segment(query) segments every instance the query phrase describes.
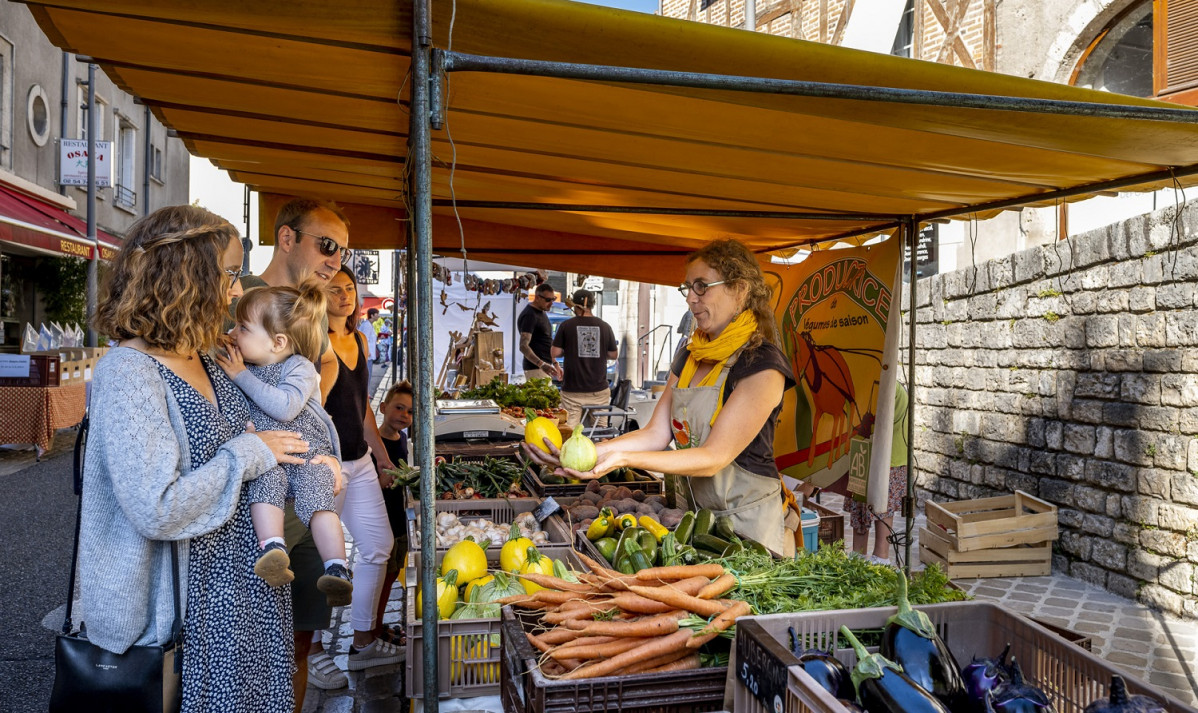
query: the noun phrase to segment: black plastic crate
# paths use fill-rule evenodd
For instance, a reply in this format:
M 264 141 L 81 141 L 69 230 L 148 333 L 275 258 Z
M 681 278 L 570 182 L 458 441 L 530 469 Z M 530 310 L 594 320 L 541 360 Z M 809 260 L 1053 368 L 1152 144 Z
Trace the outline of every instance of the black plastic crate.
M 532 466 L 524 476 L 525 485 L 531 494 L 542 497 L 573 497 L 580 496 L 586 489 L 587 483 L 572 484 L 568 483 L 558 484 L 546 484 L 540 478 L 538 469 Z M 651 475 L 645 471 L 634 469 L 628 469 L 634 474 L 635 480 L 627 481 L 612 482 L 613 485 L 626 485 L 631 488 L 642 490 L 647 495 L 664 494 L 662 480 Z
M 508 605 L 503 610 L 501 619 L 503 642 L 500 666 L 500 694 L 505 713 L 586 713 L 602 711 L 621 711 L 631 713 L 706 713 L 723 710 L 727 673 L 727 667 L 714 667 L 678 672 L 600 677 L 590 679 L 559 681 L 545 677 L 536 665 L 539 656 L 525 636 L 540 618 L 540 613 L 514 609 Z

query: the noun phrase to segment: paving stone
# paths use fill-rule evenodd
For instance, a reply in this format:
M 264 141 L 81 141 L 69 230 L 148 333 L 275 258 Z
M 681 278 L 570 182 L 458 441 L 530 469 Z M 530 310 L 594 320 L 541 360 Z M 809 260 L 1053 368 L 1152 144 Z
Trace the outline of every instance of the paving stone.
M 1036 617 L 1039 621 L 1061 627 L 1068 628 L 1072 625 L 1070 619 L 1056 616 L 1045 616 L 1039 615 Z
M 1070 620 L 1074 617 L 1076 613 L 1074 609 L 1065 607 L 1057 607 L 1040 605 L 1036 610 L 1038 618 L 1041 613 Z
M 1009 601 L 1016 601 L 1034 603 L 1039 603 L 1041 599 L 1041 595 L 1027 593 L 1020 591 L 1012 591 L 1005 594 L 1005 599 Z
M 1146 628 L 1132 628 L 1124 627 L 1115 629 L 1112 635 L 1117 638 L 1123 638 L 1132 639 L 1140 641 L 1151 641 L 1153 637 L 1153 632 Z
M 1148 676 L 1148 682 L 1181 691 L 1191 689 L 1190 679 L 1186 676 L 1162 671 L 1151 671 Z
M 1148 667 L 1148 659 L 1144 656 L 1123 652 L 1114 652 L 1103 658 L 1112 663 L 1119 664 L 1142 671 Z
M 1082 621 L 1091 622 L 1113 626 L 1111 615 L 1103 612 L 1085 611 L 1077 612 L 1077 620 Z
M 406 699 L 398 697 L 393 697 L 386 699 L 379 699 L 367 701 L 358 709 L 363 713 L 402 713 L 408 710 L 409 706 Z
M 1071 627 L 1078 632 L 1090 634 L 1106 633 L 1110 630 L 1108 625 L 1093 622 L 1082 621 Z
M 1081 603 L 1081 608 L 1090 611 L 1096 611 L 1108 613 L 1113 613 L 1117 611 L 1118 607 L 1117 605 L 1100 602 L 1086 601 Z
M 331 696 L 324 700 L 319 710 L 323 713 L 353 713 L 354 707 L 354 700 L 352 696 L 340 695 Z
M 971 592 L 972 596 L 998 599 L 1002 598 L 1006 594 L 1006 590 L 997 589 L 990 587 L 979 587 Z
M 1110 650 L 1146 654 L 1153 648 L 1149 643 L 1142 641 L 1116 637 L 1110 638 Z
M 1042 600 L 1042 602 L 1045 606 L 1058 607 L 1072 608 L 1077 604 L 1076 600 L 1073 600 L 1050 596 Z

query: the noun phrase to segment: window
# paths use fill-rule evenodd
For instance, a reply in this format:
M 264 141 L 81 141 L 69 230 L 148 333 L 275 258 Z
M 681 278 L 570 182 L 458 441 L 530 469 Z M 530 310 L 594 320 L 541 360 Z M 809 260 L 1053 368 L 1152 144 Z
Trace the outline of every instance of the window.
M 162 151 L 157 145 L 152 143 L 149 149 L 150 153 L 149 162 L 150 177 L 161 182 L 162 180 Z
M 909 58 L 913 56 L 914 22 L 914 0 L 907 0 L 905 7 L 901 16 L 892 48 L 890 54 L 897 56 Z
M 1153 71 L 1153 6 L 1150 1 L 1134 7 L 1113 22 L 1087 51 L 1074 82 L 1078 86 L 1102 90 L 1139 97 L 1150 97 L 1154 96 Z
M 45 146 L 48 141 L 50 132 L 50 121 L 47 95 L 40 85 L 35 84 L 30 89 L 27 102 L 27 126 L 31 137 L 35 144 L 40 147 Z
M 78 137 L 82 140 L 88 140 L 88 88 L 86 82 L 81 82 L 78 86 Z M 107 104 L 104 99 L 96 95 L 96 141 L 103 141 L 105 136 L 104 126 Z
M 119 120 L 119 127 L 115 137 L 114 155 L 116 166 L 115 203 L 130 209 L 136 205 L 136 193 L 133 189 L 136 175 L 135 162 L 137 135 L 136 127 L 124 120 Z

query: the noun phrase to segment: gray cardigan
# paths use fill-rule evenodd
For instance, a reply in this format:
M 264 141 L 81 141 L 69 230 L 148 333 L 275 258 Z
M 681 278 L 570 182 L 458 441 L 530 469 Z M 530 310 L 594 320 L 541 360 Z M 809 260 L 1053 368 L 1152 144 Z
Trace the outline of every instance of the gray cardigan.
M 167 642 L 173 613 L 169 540 L 179 541 L 181 600 L 186 609 L 188 539 L 211 532 L 223 525 L 235 512 L 243 482 L 254 479 L 277 463 L 271 451 L 259 437 L 242 433 L 223 444 L 212 459 L 193 471 L 184 420 L 179 406 L 153 358 L 131 348 L 117 347 L 98 362 L 92 385 L 89 432 L 85 460 L 79 563 L 80 607 L 90 641 L 118 654 L 132 646 Z

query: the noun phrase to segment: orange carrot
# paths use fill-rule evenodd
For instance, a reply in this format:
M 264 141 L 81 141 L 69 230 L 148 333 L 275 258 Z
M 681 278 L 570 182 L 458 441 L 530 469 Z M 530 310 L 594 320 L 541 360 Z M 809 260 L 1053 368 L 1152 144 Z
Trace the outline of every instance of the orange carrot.
M 559 651 L 567 649 L 598 645 L 615 641 L 622 641 L 627 639 L 621 639 L 617 637 L 595 636 L 589 636 L 585 637 L 581 636 L 572 641 L 566 642 L 558 646 L 555 650 Z
M 736 578 L 733 574 L 726 573 L 701 589 L 695 596 L 701 599 L 716 599 L 733 588 L 736 584 Z
M 582 635 L 593 636 L 641 637 L 654 636 L 673 633 L 678 630 L 678 621 L 685 616 L 685 612 L 676 612 L 653 617 L 640 619 L 633 621 L 594 621 L 582 630 Z
M 553 650 L 549 653 L 550 657 L 557 659 L 565 658 L 586 660 L 611 657 L 642 645 L 647 641 L 642 638 L 590 637 L 588 638 L 611 638 L 611 641 L 587 646 L 568 646 L 564 645 Z
M 521 594 L 519 595 L 513 595 L 496 599 L 495 602 L 504 605 L 527 606 L 535 601 L 531 595 L 525 594 Z
M 646 568 L 636 573 L 636 578 L 642 582 L 675 581 L 686 579 L 696 576 L 702 576 L 710 580 L 722 576 L 725 572 L 724 566 L 714 563 L 707 564 L 681 565 L 662 567 Z
M 698 652 L 695 652 L 683 657 L 649 670 L 645 673 L 661 673 L 696 669 L 701 667 L 701 661 Z
M 579 583 L 574 583 L 552 576 L 533 573 L 525 573 L 517 575 L 519 578 L 533 583 L 551 590 L 589 594 L 594 593 L 595 589 L 592 585 Z
M 583 563 L 596 574 L 606 575 L 612 572 L 607 565 L 599 563 L 599 562 L 576 550 L 574 552 Z
M 628 675 L 647 672 L 668 664 L 690 655 L 688 651 L 684 649 L 680 651 L 673 651 L 665 655 L 642 661 L 636 662 L 619 671 L 619 675 Z
M 525 633 L 530 643 L 541 652 L 548 652 L 552 649 L 549 645 L 543 642 L 536 636 L 530 633 Z
M 551 645 L 561 644 L 576 639 L 579 635 L 577 631 L 558 627 L 541 634 L 538 637 L 544 644 Z
M 704 588 L 710 585 L 711 581 L 706 577 L 696 576 L 687 579 L 674 582 L 674 583 L 665 585 L 684 593 L 695 597 Z
M 751 614 L 751 607 L 747 602 L 735 601 L 723 612 L 717 616 L 710 623 L 687 642 L 687 649 L 696 649 L 715 638 L 735 622 L 737 618 Z
M 569 620 L 588 619 L 592 618 L 595 613 L 607 611 L 617 605 L 612 601 L 607 601 L 602 605 L 582 607 L 573 607 L 566 609 L 564 604 L 558 612 L 551 612 L 544 615 L 541 621 L 546 624 L 553 625 L 561 624 Z
M 565 675 L 563 679 L 575 679 L 605 676 L 622 669 L 633 663 L 662 656 L 680 650 L 691 635 L 689 630 L 681 630 L 664 637 L 652 639 L 640 646 L 608 659 L 585 665 Z
M 613 598 L 610 603 L 625 611 L 643 614 L 656 614 L 672 611 L 674 607 L 629 592 L 625 592 Z
M 573 659 L 559 659 L 558 662 L 564 667 L 566 671 L 573 671 L 583 664 L 583 660 Z
M 674 607 L 687 610 L 705 616 L 713 616 L 723 612 L 726 606 L 718 602 L 700 599 L 678 591 L 668 586 L 654 587 L 642 587 L 634 586 L 630 589 L 635 593 L 644 597 L 668 604 Z

